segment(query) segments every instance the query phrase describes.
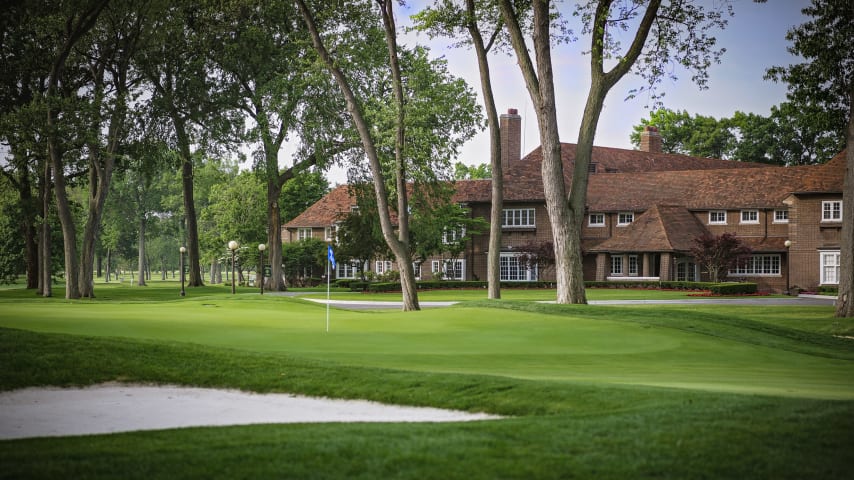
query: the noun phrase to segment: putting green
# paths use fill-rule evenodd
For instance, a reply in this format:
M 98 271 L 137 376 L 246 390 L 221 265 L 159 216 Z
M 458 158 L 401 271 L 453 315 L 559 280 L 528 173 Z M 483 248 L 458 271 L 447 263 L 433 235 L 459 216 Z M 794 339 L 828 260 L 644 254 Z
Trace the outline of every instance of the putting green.
M 326 307 L 283 298 L 235 297 L 153 303 L 21 302 L 0 305 L 0 326 L 47 332 L 170 340 L 249 350 L 283 352 L 295 356 L 358 365 L 431 372 L 455 372 L 507 376 L 519 378 L 650 385 L 718 391 L 827 398 L 854 399 L 854 363 L 849 356 L 817 355 L 771 346 L 745 332 L 743 339 L 734 334 L 726 338 L 678 329 L 632 322 L 633 309 L 614 307 L 581 307 L 569 314 L 558 315 L 466 306 L 406 313 L 394 311 L 373 312 L 331 311 L 331 331 L 326 333 Z M 659 315 L 685 315 L 676 309 L 658 308 Z

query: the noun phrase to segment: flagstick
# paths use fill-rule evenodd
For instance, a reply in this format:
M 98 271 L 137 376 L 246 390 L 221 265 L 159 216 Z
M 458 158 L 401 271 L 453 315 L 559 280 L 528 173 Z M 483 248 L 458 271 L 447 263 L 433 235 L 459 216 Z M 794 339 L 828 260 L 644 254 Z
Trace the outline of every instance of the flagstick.
M 329 304 L 330 300 L 330 287 L 331 267 L 331 263 L 329 259 L 327 259 L 327 293 L 326 316 L 326 332 L 329 333 L 329 316 L 330 308 Z

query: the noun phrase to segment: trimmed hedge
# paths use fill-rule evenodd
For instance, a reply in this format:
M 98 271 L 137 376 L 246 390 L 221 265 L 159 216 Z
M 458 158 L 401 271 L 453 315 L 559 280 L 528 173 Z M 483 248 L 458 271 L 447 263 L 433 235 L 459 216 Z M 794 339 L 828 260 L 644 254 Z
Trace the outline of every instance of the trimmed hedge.
M 838 295 L 838 286 L 833 286 L 823 285 L 818 287 L 818 293 L 823 294 L 834 295 Z
M 757 284 L 753 283 L 720 283 L 718 284 L 713 284 L 709 289 L 713 295 L 734 295 L 757 294 Z
M 756 294 L 758 289 L 757 284 L 753 283 L 738 283 L 732 282 L 724 283 L 702 282 L 668 281 L 661 282 L 653 281 L 619 281 L 597 282 L 585 282 L 585 288 L 619 288 L 662 289 L 704 291 L 708 291 L 715 295 L 725 295 Z M 450 289 L 487 289 L 487 281 L 464 281 L 434 280 L 416 282 L 417 290 Z M 364 282 L 356 280 L 342 279 L 335 283 L 342 287 L 349 287 L 351 291 L 384 292 L 390 292 L 401 291 L 401 286 L 399 282 Z M 501 282 L 501 288 L 522 289 L 556 288 L 556 282 L 543 282 Z

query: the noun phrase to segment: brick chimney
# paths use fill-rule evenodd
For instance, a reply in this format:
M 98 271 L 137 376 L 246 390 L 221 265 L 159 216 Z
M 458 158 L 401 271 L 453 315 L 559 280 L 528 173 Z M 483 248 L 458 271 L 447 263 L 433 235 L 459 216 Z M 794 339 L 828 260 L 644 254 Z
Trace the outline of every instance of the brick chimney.
M 510 108 L 506 114 L 500 114 L 501 157 L 502 168 L 506 169 L 512 164 L 519 161 L 521 157 L 521 117 L 518 113 L 518 109 Z
M 640 137 L 640 150 L 652 153 L 662 153 L 662 139 L 656 126 L 645 126 Z

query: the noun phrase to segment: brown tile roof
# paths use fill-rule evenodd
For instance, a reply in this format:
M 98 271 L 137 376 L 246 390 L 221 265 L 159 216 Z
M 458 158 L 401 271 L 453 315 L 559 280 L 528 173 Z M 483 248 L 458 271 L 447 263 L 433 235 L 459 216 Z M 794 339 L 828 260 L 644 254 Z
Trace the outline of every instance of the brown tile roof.
M 678 204 L 693 210 L 757 208 L 782 208 L 782 200 L 799 188 L 803 178 L 819 167 L 768 167 L 768 168 L 745 170 L 739 169 L 684 171 L 669 171 L 638 173 L 591 175 L 589 180 L 587 204 L 590 211 L 641 211 L 655 204 Z
M 792 193 L 841 192 L 845 165 L 844 151 L 826 164 L 817 166 L 781 167 L 758 164 L 600 147 L 594 147 L 593 155 L 599 172 L 615 170 L 619 173 L 597 173 L 590 175 L 587 201 L 589 210 L 597 212 L 643 211 L 654 205 L 680 205 L 691 210 L 757 208 L 777 208 L 782 206 L 782 200 Z M 544 198 L 541 175 L 541 150 L 537 149 L 505 170 L 504 197 L 505 202 L 542 202 Z M 284 227 L 318 227 L 331 225 L 355 203 L 345 186 L 339 186 Z M 456 182 L 455 202 L 489 203 L 491 195 L 491 180 L 464 180 Z M 562 144 L 565 179 L 569 185 L 575 152 L 575 144 Z
M 616 228 L 612 237 L 589 249 L 588 252 L 687 252 L 693 244 L 693 239 L 707 232 L 704 226 L 686 208 L 676 205 L 654 205 L 641 215 L 631 224 L 625 227 Z
M 795 193 L 803 194 L 814 193 L 829 193 L 827 192 L 840 193 L 843 191 L 843 182 L 847 166 L 846 151 L 845 149 L 826 163 L 811 170 L 809 174 L 804 176 L 802 183 Z
M 351 195 L 350 190 L 348 185 L 342 185 L 333 189 L 318 201 L 292 220 L 283 225 L 284 228 L 305 227 L 324 227 L 329 226 L 336 222 L 341 216 L 349 212 L 352 205 L 356 205 L 355 197 Z
M 739 240 L 751 248 L 755 252 L 786 252 L 785 242 L 786 238 L 778 237 L 746 237 L 740 236 Z

